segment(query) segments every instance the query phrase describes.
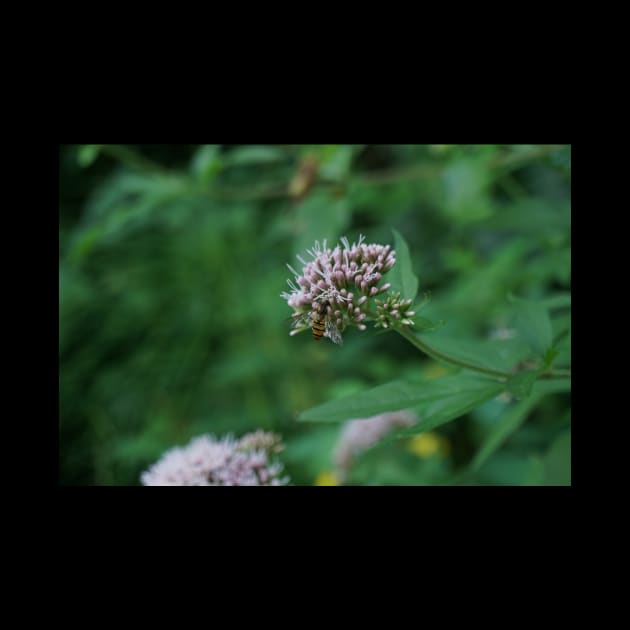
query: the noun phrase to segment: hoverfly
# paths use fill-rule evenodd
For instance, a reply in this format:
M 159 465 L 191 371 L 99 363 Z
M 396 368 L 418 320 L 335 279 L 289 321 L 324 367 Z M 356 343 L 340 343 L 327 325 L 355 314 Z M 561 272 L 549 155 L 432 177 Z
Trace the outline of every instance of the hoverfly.
M 339 345 L 343 344 L 342 336 L 340 331 L 337 326 L 337 319 L 331 305 L 327 300 L 323 302 L 316 302 L 311 311 L 307 312 L 303 311 L 294 313 L 290 318 L 293 322 L 293 329 L 290 333 L 291 337 L 310 328 L 314 339 L 318 342 L 324 336 L 328 337 L 332 342 Z
M 314 340 L 320 340 L 325 333 L 333 343 L 341 345 L 343 342 L 341 334 L 337 327 L 335 319 L 333 319 L 334 313 L 332 316 L 328 314 L 328 307 L 331 305 L 327 301 L 319 304 L 315 312 L 311 317 L 312 321 L 312 332 Z

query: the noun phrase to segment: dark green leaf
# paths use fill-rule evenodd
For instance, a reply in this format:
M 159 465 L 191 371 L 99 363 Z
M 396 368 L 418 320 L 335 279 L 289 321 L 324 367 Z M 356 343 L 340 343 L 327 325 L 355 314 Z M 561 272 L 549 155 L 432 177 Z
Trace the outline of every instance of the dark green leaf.
M 281 161 L 287 158 L 284 153 L 280 148 L 273 146 L 255 145 L 239 147 L 233 150 L 225 156 L 225 161 L 226 165 L 232 166 L 251 165 Z
M 570 391 L 570 379 L 558 379 L 558 380 L 536 381 L 533 386 L 533 394 L 527 398 L 512 406 L 510 410 L 504 415 L 489 433 L 471 463 L 469 470 L 471 472 L 479 469 L 482 465 L 523 423 L 531 412 L 546 394 Z
M 556 367 L 561 366 L 571 366 L 571 352 L 572 342 L 571 330 L 568 330 L 566 334 L 561 337 L 557 342 L 558 355 L 555 360 Z
M 320 171 L 320 175 L 323 179 L 335 181 L 344 181 L 350 172 L 350 168 L 355 148 L 351 145 L 327 145 L 321 148 L 320 155 L 321 162 Z
M 548 348 L 545 354 L 543 364 L 543 368 L 546 369 L 550 367 L 555 359 L 559 355 L 559 350 L 552 348 Z
M 514 306 L 516 325 L 519 331 L 534 352 L 539 356 L 544 356 L 545 352 L 552 344 L 552 327 L 548 312 L 543 303 L 513 297 L 512 302 Z
M 516 399 L 521 399 L 526 398 L 530 394 L 538 372 L 537 370 L 527 370 L 518 373 L 508 379 L 506 386 L 507 391 L 511 393 Z
M 550 297 L 542 301 L 543 306 L 549 310 L 563 309 L 571 307 L 571 293 L 562 293 Z
M 544 459 L 545 469 L 545 485 L 571 485 L 571 433 L 570 429 L 561 434 L 554 442 L 546 455 Z
M 416 332 L 421 332 L 423 333 L 435 331 L 441 328 L 445 323 L 444 319 L 437 323 L 427 318 L 415 316 L 411 319 L 413 319 L 414 323 L 414 327 L 413 327 Z
M 556 317 L 552 320 L 553 340 L 554 346 L 557 345 L 558 341 L 562 339 L 566 334 L 570 332 L 571 326 L 571 317 L 570 313 L 567 315 Z
M 407 244 L 403 237 L 395 230 L 392 230 L 395 240 L 394 248 L 396 252 L 396 264 L 387 276 L 387 281 L 391 283 L 391 292 L 400 292 L 403 299 L 408 299 L 415 300 L 418 288 L 418 279 L 413 270 L 412 262 Z
M 482 309 L 486 311 L 488 304 L 497 299 L 498 295 L 506 292 L 513 279 L 516 269 L 521 269 L 524 261 L 531 250 L 531 243 L 524 239 L 517 237 L 512 239 L 496 250 L 491 257 L 482 265 L 477 265 L 474 273 L 462 274 L 454 286 L 450 299 L 453 305 L 467 313 Z
M 489 170 L 483 160 L 465 158 L 454 161 L 443 171 L 442 179 L 444 194 L 442 209 L 454 222 L 465 223 L 486 219 L 492 215 L 493 207 L 488 196 Z
M 501 371 L 508 371 L 518 362 L 528 355 L 527 347 L 518 339 L 485 340 L 481 341 L 474 339 L 447 336 L 446 329 L 437 334 L 427 338 L 426 343 L 436 350 L 449 357 L 484 367 Z M 422 335 L 418 335 L 422 340 Z
M 571 392 L 571 380 L 568 378 L 562 378 L 560 379 L 553 379 L 537 380 L 534 384 L 532 390 L 534 394 L 540 394 L 545 395 L 554 393 Z
M 202 145 L 195 153 L 191 162 L 191 169 L 195 176 L 202 182 L 206 183 L 213 179 L 216 174 L 222 169 L 222 162 L 220 154 L 220 145 Z
M 422 300 L 414 305 L 414 309 L 417 313 L 418 312 L 423 309 L 429 304 L 431 300 L 431 296 L 430 292 L 426 291 L 428 292 L 424 292 Z
M 299 421 L 338 422 L 358 418 L 365 418 L 384 412 L 411 408 L 426 403 L 442 399 L 450 400 L 454 397 L 474 396 L 492 391 L 498 393 L 502 387 L 494 381 L 456 373 L 439 379 L 429 379 L 413 383 L 404 381 L 396 381 L 367 390 L 358 394 L 331 401 L 305 411 L 298 417 Z
M 471 470 L 478 470 L 482 465 L 505 441 L 512 433 L 518 429 L 525 420 L 533 408 L 537 405 L 540 400 L 540 396 L 533 396 L 516 404 L 510 409 L 490 432 L 472 461 L 471 466 Z
M 493 454 L 475 474 L 473 485 L 489 485 L 516 486 L 531 485 L 532 472 L 532 460 L 524 453 L 516 452 L 506 449 Z
M 285 441 L 286 447 L 282 454 L 282 461 L 287 464 L 302 464 L 310 478 L 309 483 L 322 471 L 329 470 L 333 468 L 332 454 L 339 435 L 339 425 L 321 425 L 317 427 L 311 427 L 308 432 Z
M 545 465 L 543 460 L 539 456 L 533 455 L 529 459 L 529 468 L 525 477 L 522 483 L 525 486 L 539 486 L 544 485 L 545 479 Z
M 398 439 L 422 432 L 429 431 L 460 417 L 468 413 L 480 405 L 496 396 L 502 391 L 503 387 L 500 383 L 487 380 L 476 389 L 456 393 L 437 401 L 420 406 L 414 407 L 420 418 L 420 422 L 412 427 L 403 430 L 392 435 L 390 439 Z
M 327 240 L 328 246 L 333 247 L 338 237 L 343 234 L 347 226 L 350 212 L 346 198 L 333 198 L 325 191 L 316 191 L 311 194 L 297 207 L 295 215 L 296 249 L 295 254 L 305 257 L 305 251 L 313 247 L 315 241 Z
M 79 165 L 85 168 L 91 165 L 97 158 L 101 150 L 102 145 L 96 144 L 87 144 L 80 147 L 78 154 L 78 159 Z

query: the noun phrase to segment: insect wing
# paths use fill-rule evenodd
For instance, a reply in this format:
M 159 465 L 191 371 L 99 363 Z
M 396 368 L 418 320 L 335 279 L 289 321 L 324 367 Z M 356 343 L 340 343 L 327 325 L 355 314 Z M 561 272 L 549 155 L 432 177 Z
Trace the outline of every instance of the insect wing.
M 341 334 L 332 320 L 326 318 L 326 331 L 327 335 L 334 344 L 343 345 L 343 340 Z

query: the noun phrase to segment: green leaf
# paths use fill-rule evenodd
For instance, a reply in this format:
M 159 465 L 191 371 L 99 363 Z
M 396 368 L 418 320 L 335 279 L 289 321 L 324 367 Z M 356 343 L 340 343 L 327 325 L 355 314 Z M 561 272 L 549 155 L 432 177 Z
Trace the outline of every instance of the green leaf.
M 417 313 L 418 312 L 424 308 L 430 303 L 431 299 L 431 295 L 429 291 L 425 292 L 424 292 L 422 300 L 418 303 L 414 304 L 414 309 Z
M 494 207 L 489 198 L 488 189 L 490 182 L 490 172 L 488 168 L 487 160 L 470 158 L 455 159 L 442 171 L 443 198 L 441 202 L 442 211 L 455 223 L 467 223 L 489 218 L 492 214 Z
M 561 293 L 550 297 L 542 301 L 543 306 L 549 310 L 563 309 L 571 307 L 571 293 Z
M 521 426 L 534 407 L 539 403 L 541 396 L 533 396 L 522 401 L 513 406 L 493 428 L 488 435 L 473 459 L 470 468 L 471 472 L 479 470 L 488 458 L 507 440 L 509 436 Z
M 342 181 L 346 179 L 350 173 L 351 165 L 355 149 L 352 145 L 325 145 L 320 152 L 320 158 L 321 162 L 320 169 L 320 176 L 325 179 L 335 181 Z
M 305 411 L 297 419 L 301 421 L 328 422 L 340 422 L 351 419 L 366 418 L 383 412 L 400 410 L 439 400 L 449 400 L 460 397 L 464 399 L 469 394 L 473 397 L 478 394 L 500 392 L 503 386 L 495 381 L 462 374 L 456 374 L 437 379 L 429 379 L 416 382 L 395 381 L 349 396 L 328 402 Z
M 480 470 L 475 474 L 474 481 L 471 480 L 467 485 L 492 486 L 520 486 L 527 485 L 532 476 L 532 463 L 530 458 L 526 453 L 515 452 L 511 450 L 495 452 L 492 457 L 486 461 Z
M 429 319 L 423 317 L 415 316 L 413 317 L 414 325 L 413 329 L 418 333 L 423 333 L 436 331 L 445 325 L 444 319 L 436 323 Z
M 558 353 L 558 355 L 555 360 L 556 367 L 561 366 L 571 366 L 571 352 L 572 342 L 571 330 L 568 330 L 566 335 L 565 335 L 556 341 Z
M 223 165 L 220 153 L 220 145 L 202 145 L 195 153 L 191 162 L 191 171 L 201 182 L 206 183 L 212 180 L 221 169 Z
M 545 353 L 543 365 L 543 370 L 549 368 L 552 364 L 555 359 L 559 354 L 559 350 L 555 348 L 548 348 Z
M 512 297 L 512 302 L 514 306 L 516 326 L 523 337 L 535 353 L 539 356 L 544 356 L 546 351 L 552 344 L 552 327 L 547 308 L 541 303 L 514 297 Z
M 90 166 L 97 158 L 101 150 L 102 145 L 98 144 L 87 144 L 80 147 L 77 158 L 79 165 L 85 168 Z
M 528 397 L 531 392 L 534 383 L 538 374 L 538 370 L 527 370 L 518 373 L 508 379 L 506 386 L 507 391 L 511 393 L 518 400 Z
M 538 486 L 545 485 L 545 465 L 543 459 L 535 455 L 529 456 L 529 468 L 525 477 L 523 480 L 522 485 L 527 486 Z
M 405 240 L 395 229 L 392 230 L 395 239 L 396 263 L 387 276 L 387 280 L 392 285 L 390 291 L 396 292 L 400 292 L 403 299 L 408 299 L 415 300 L 418 288 L 418 279 L 414 272 L 408 246 Z
M 532 411 L 547 394 L 570 391 L 570 379 L 557 379 L 559 380 L 538 381 L 532 386 L 533 394 L 529 397 L 512 406 L 510 410 L 504 415 L 489 433 L 471 463 L 469 469 L 470 473 L 478 470 L 485 462 L 523 423 Z
M 542 198 L 529 197 L 516 201 L 498 212 L 485 223 L 486 228 L 500 231 L 508 229 L 518 234 L 546 242 L 558 238 L 565 238 L 570 233 L 571 223 L 571 204 L 566 199 L 560 202 Z
M 498 300 L 498 296 L 505 293 L 514 281 L 516 270 L 524 268 L 523 262 L 532 248 L 531 242 L 523 238 L 515 237 L 494 251 L 492 255 L 482 264 L 478 263 L 467 273 L 460 273 L 448 299 L 454 308 L 468 314 L 488 312 L 489 305 Z
M 339 436 L 339 425 L 321 425 L 317 427 L 309 427 L 308 432 L 285 440 L 285 448 L 282 453 L 282 461 L 286 464 L 303 467 L 304 472 L 309 476 L 309 483 L 320 471 L 332 469 L 333 465 L 332 454 Z
M 336 240 L 345 230 L 348 224 L 350 216 L 350 210 L 346 199 L 331 197 L 326 191 L 313 191 L 297 208 L 295 214 L 295 230 L 296 234 L 295 245 L 296 249 L 294 254 L 304 256 L 306 250 L 312 248 L 316 240 L 322 242 L 325 238 L 328 242 L 329 246 L 333 247 Z
M 75 265 L 80 264 L 83 259 L 90 254 L 102 237 L 103 233 L 102 227 L 98 225 L 94 225 L 85 228 L 82 232 L 78 232 L 75 236 L 69 248 L 68 255 L 68 260 Z
M 480 405 L 498 395 L 503 390 L 503 384 L 487 380 L 477 388 L 459 392 L 434 402 L 413 408 L 419 414 L 420 422 L 413 426 L 392 434 L 388 439 L 395 440 L 419 433 L 432 430 L 450 421 L 458 418 L 468 413 Z
M 567 315 L 556 317 L 552 320 L 553 341 L 555 347 L 561 339 L 570 332 L 572 322 L 571 321 L 571 315 L 570 313 Z
M 426 343 L 439 352 L 454 359 L 492 369 L 503 371 L 508 371 L 517 363 L 528 356 L 529 352 L 525 344 L 517 338 L 511 339 L 480 340 L 461 337 L 454 337 L 448 336 L 442 331 L 427 338 Z M 423 340 L 422 333 L 418 337 Z
M 545 485 L 571 485 L 571 433 L 570 429 L 561 434 L 554 442 L 544 458 L 545 472 Z
M 232 166 L 251 165 L 276 162 L 285 160 L 286 156 L 282 149 L 274 146 L 254 145 L 250 146 L 237 147 L 225 156 L 224 160 L 227 165 Z
M 534 394 L 540 394 L 545 395 L 555 393 L 571 392 L 571 378 L 563 378 L 561 379 L 557 379 L 539 380 L 534 383 L 532 390 Z

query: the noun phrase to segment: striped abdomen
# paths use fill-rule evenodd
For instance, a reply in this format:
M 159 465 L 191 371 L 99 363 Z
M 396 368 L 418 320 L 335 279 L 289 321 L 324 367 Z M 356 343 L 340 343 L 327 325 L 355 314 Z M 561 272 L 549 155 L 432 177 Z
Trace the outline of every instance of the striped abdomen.
M 325 332 L 325 318 L 314 318 L 312 325 L 312 332 L 314 340 L 320 340 Z

